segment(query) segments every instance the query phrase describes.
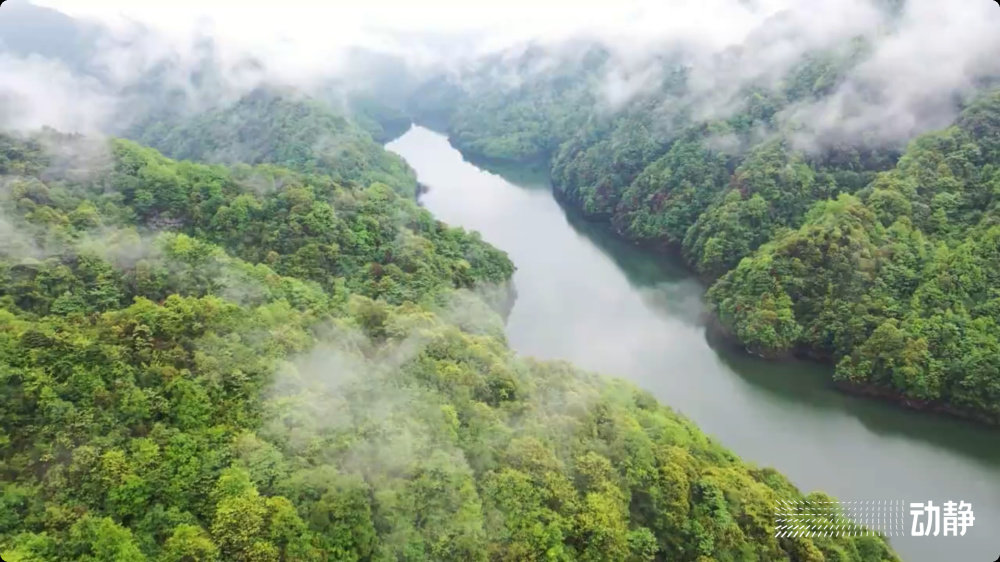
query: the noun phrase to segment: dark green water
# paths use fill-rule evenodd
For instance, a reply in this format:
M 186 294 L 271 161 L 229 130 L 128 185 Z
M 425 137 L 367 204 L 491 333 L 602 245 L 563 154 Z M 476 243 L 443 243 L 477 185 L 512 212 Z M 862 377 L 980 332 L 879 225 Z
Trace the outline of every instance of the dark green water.
M 567 213 L 554 199 L 544 180 L 524 170 L 503 171 L 505 178 L 470 164 L 439 134 L 417 126 L 386 147 L 406 158 L 430 190 L 420 199 L 440 220 L 481 232 L 485 239 L 508 252 L 518 268 L 515 279 L 519 297 L 507 325 L 508 339 L 518 352 L 536 357 L 566 359 L 582 367 L 632 380 L 693 420 L 749 462 L 776 467 L 805 491 L 822 490 L 844 501 L 971 501 L 977 521 L 962 537 L 910 537 L 910 515 L 900 536 L 889 537 L 904 560 L 923 562 L 952 561 L 993 562 L 1000 552 L 1000 432 L 946 418 L 906 411 L 889 404 L 843 394 L 829 387 L 829 368 L 811 364 L 765 362 L 711 343 L 701 320 L 703 286 L 678 263 L 646 253 Z

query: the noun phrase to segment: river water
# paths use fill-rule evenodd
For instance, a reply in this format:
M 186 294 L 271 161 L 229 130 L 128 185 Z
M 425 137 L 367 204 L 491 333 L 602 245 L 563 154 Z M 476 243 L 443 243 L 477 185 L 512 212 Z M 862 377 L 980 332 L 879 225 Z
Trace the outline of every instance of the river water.
M 910 537 L 911 518 L 906 509 L 898 535 L 889 539 L 904 560 L 920 562 L 962 561 L 991 562 L 1000 552 L 1000 431 L 928 414 L 907 411 L 890 404 L 843 394 L 830 387 L 830 368 L 807 363 L 762 361 L 711 342 L 701 321 L 703 285 L 679 263 L 643 251 L 576 217 L 556 203 L 544 179 L 520 169 L 500 176 L 466 161 L 443 135 L 417 126 L 386 147 L 404 157 L 429 189 L 420 199 L 440 220 L 480 232 L 486 240 L 507 252 L 518 268 L 514 278 L 519 296 L 507 324 L 508 341 L 521 355 L 568 360 L 584 368 L 629 379 L 688 417 L 750 463 L 777 468 L 804 491 L 822 490 L 844 501 L 971 502 L 976 520 L 963 537 Z

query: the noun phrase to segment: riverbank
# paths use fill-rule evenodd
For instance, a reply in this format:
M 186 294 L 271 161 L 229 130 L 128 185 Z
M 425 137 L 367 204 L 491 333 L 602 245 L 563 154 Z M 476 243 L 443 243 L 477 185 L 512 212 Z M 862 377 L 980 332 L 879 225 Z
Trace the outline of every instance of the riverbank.
M 832 387 L 843 393 L 891 403 L 895 406 L 931 415 L 942 415 L 995 428 L 1000 426 L 1000 418 L 983 413 L 964 409 L 938 401 L 922 401 L 909 398 L 896 389 L 882 386 L 849 384 L 831 379 Z M 660 239 L 636 240 L 626 235 L 615 226 L 609 213 L 588 213 L 581 208 L 578 202 L 548 181 L 554 199 L 569 213 L 573 213 L 583 220 L 600 226 L 619 239 L 653 255 L 680 263 L 707 288 L 718 279 L 697 272 L 685 256 L 678 243 Z M 703 321 L 716 337 L 724 338 L 742 353 L 767 361 L 779 361 L 791 359 L 805 360 L 824 366 L 835 366 L 837 359 L 808 348 L 800 347 L 779 353 L 749 350 L 746 345 L 713 314 L 704 314 Z M 506 159 L 499 166 L 495 160 L 473 153 L 466 147 L 459 150 L 470 163 L 478 163 L 502 174 L 504 168 L 511 168 L 514 164 Z M 523 164 L 530 167 L 536 175 L 541 164 L 534 161 Z
M 972 412 L 965 411 L 937 401 L 926 401 L 909 398 L 894 390 L 874 385 L 867 385 L 834 380 L 834 385 L 841 391 L 852 395 L 865 397 L 893 403 L 899 406 L 916 411 L 934 415 L 948 416 L 959 420 L 973 422 L 992 429 L 1000 428 L 1000 420 Z
M 762 361 L 742 351 L 714 345 L 704 323 L 703 286 L 676 258 L 651 253 L 615 235 L 608 227 L 580 219 L 540 186 L 514 184 L 490 170 L 478 169 L 440 135 L 418 127 L 389 146 L 417 170 L 420 182 L 431 187 L 421 202 L 442 221 L 480 232 L 485 240 L 508 253 L 517 268 L 514 279 L 518 295 L 504 330 L 512 349 L 520 355 L 571 362 L 587 370 L 629 380 L 685 416 L 748 462 L 781 470 L 801 489 L 820 489 L 847 502 L 894 498 L 915 501 L 975 501 L 977 527 L 959 541 L 930 541 L 903 536 L 890 538 L 904 561 L 934 562 L 953 559 L 987 559 L 995 545 L 988 530 L 1000 521 L 1000 478 L 1000 450 L 995 449 L 996 431 L 947 416 L 928 415 L 882 401 L 853 395 L 834 387 L 830 365 L 796 360 Z
M 1000 427 L 1000 420 L 955 408 L 939 401 L 929 401 L 910 398 L 895 390 L 877 385 L 852 383 L 847 381 L 839 381 L 830 376 L 830 386 L 845 394 L 885 403 L 930 416 L 942 416 L 966 422 L 972 422 L 984 427 L 994 430 Z M 716 315 L 706 312 L 701 316 L 706 328 L 706 336 L 717 346 L 771 363 L 778 364 L 796 361 L 805 361 L 832 369 L 837 365 L 835 359 L 827 355 L 820 355 L 807 348 L 800 348 L 780 354 L 765 354 L 753 353 L 726 326 L 721 323 Z

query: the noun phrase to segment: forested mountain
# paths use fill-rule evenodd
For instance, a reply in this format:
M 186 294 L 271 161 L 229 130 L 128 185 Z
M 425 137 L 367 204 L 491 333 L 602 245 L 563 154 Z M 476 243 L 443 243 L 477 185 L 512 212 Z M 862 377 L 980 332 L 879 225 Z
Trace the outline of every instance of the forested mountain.
M 354 182 L 365 185 L 375 182 L 384 183 L 403 195 L 415 195 L 416 181 L 415 175 L 401 158 L 382 149 L 369 134 L 344 117 L 335 113 L 327 106 L 293 91 L 284 91 L 271 87 L 261 87 L 245 95 L 234 104 L 210 110 L 193 116 L 179 116 L 161 121 L 154 118 L 138 124 L 125 134 L 174 158 L 223 163 L 277 164 L 307 173 L 324 173 L 341 182 Z
M 32 137 L 2 137 L 3 211 L 0 269 L 0 368 L 2 398 L 0 555 L 8 561 L 107 560 L 819 560 L 896 561 L 880 536 L 775 538 L 774 504 L 803 497 L 778 473 L 745 465 L 682 418 L 630 385 L 581 372 L 570 365 L 519 359 L 506 346 L 497 310 L 513 267 L 507 257 L 472 234 L 445 226 L 382 183 L 361 185 L 269 165 L 224 167 L 173 161 L 129 141 L 101 142 L 49 132 Z M 818 515 L 816 524 L 849 524 L 837 515 Z
M 894 389 L 917 403 L 940 404 L 996 423 L 1000 418 L 1000 228 L 998 203 L 1000 178 L 1000 94 L 994 92 L 966 109 L 954 127 L 914 139 L 894 169 L 878 175 L 865 189 L 814 205 L 798 229 L 782 232 L 723 277 L 708 294 L 724 323 L 751 347 L 765 353 L 777 353 L 800 346 L 838 361 L 836 380 L 878 388 Z
M 349 97 L 347 101 L 348 111 L 355 123 L 369 134 L 376 142 L 386 143 L 397 138 L 409 130 L 412 125 L 412 120 L 400 107 L 382 102 L 378 97 L 366 94 L 358 94 Z
M 416 89 L 408 101 L 407 109 L 420 121 L 446 127 L 455 146 L 483 158 L 515 162 L 545 160 L 584 123 L 596 101 L 590 78 L 607 59 L 607 51 L 599 45 L 575 42 L 567 45 L 554 60 L 546 50 L 533 46 L 511 55 L 506 53 L 489 57 L 459 76 L 437 76 Z
M 3 89 L 3 95 L 14 95 L 8 106 L 44 114 L 52 109 L 48 89 L 68 88 L 66 95 L 81 103 L 80 111 L 92 110 L 89 97 L 96 97 L 100 107 L 93 119 L 99 131 L 138 140 L 174 157 L 224 162 L 273 163 L 343 175 L 343 181 L 354 181 L 363 168 L 381 177 L 367 177 L 364 181 L 380 181 L 398 189 L 413 189 L 414 182 L 395 172 L 402 162 L 378 146 L 405 132 L 411 124 L 409 116 L 399 109 L 405 99 L 407 72 L 400 59 L 365 49 L 352 49 L 337 75 L 318 77 L 308 96 L 290 80 L 277 80 L 260 57 L 232 51 L 211 34 L 197 33 L 186 43 L 176 44 L 150 27 L 134 22 L 122 28 L 76 18 L 21 0 L 7 0 L 0 21 L 0 67 L 8 67 L 10 86 Z M 25 88 L 17 71 L 33 70 L 41 84 Z M 42 78 L 53 71 L 59 74 L 59 83 Z M 10 117 L 0 112 L 0 126 Z M 39 99 L 17 99 L 30 94 Z
M 634 242 L 678 252 L 712 287 L 707 297 L 723 328 L 754 353 L 771 358 L 795 353 L 837 363 L 837 380 L 853 388 L 898 399 L 911 406 L 943 410 L 1000 423 L 997 315 L 994 302 L 1000 290 L 1000 265 L 994 248 L 995 228 L 1000 98 L 991 88 L 998 76 L 985 71 L 968 79 L 979 87 L 971 99 L 924 100 L 930 123 L 938 123 L 952 103 L 965 109 L 952 127 L 912 137 L 908 147 L 898 136 L 920 131 L 915 118 L 889 123 L 891 115 L 865 115 L 865 106 L 884 103 L 887 95 L 867 72 L 879 42 L 891 37 L 904 3 L 882 3 L 887 28 L 802 52 L 769 74 L 755 67 L 798 32 L 779 16 L 768 21 L 742 45 L 690 63 L 685 52 L 664 50 L 641 71 L 629 74 L 611 52 L 596 45 L 567 54 L 540 48 L 496 57 L 449 77 L 442 76 L 419 91 L 409 106 L 419 121 L 422 112 L 448 132 L 453 143 L 473 156 L 523 163 L 548 162 L 556 195 L 592 219 L 609 223 L 618 234 Z M 844 110 L 842 122 L 824 122 L 818 108 Z
M 101 31 L 97 26 L 76 20 L 58 11 L 38 6 L 22 0 L 8 0 L 3 7 L 3 14 L 0 18 L 0 52 L 8 52 L 23 56 L 39 56 L 64 62 L 68 66 L 77 70 L 95 70 L 90 64 L 98 49 L 98 42 Z

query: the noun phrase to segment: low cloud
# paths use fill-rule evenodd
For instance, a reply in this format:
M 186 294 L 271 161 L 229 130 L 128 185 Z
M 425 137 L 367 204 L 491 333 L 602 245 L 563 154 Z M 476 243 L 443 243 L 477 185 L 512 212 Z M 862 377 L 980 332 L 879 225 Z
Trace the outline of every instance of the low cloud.
M 6 130 L 27 131 L 49 126 L 65 132 L 92 133 L 103 130 L 116 109 L 116 98 L 108 94 L 95 79 L 75 75 L 60 62 L 39 57 L 20 58 L 7 54 L 0 54 L 0 127 Z
M 841 57 L 854 39 L 862 38 L 870 48 L 821 99 L 800 99 L 783 110 L 777 121 L 804 147 L 865 137 L 891 143 L 949 123 L 980 77 L 1000 74 L 995 53 L 1000 52 L 1000 12 L 990 0 L 945 3 L 935 0 L 633 0 L 618 3 L 520 0 L 472 2 L 437 0 L 415 4 L 394 0 L 320 5 L 304 0 L 291 0 L 280 5 L 187 0 L 168 4 L 42 0 L 42 4 L 101 22 L 105 31 L 89 67 L 101 76 L 101 83 L 82 78 L 55 62 L 4 56 L 0 61 L 4 107 L 0 119 L 4 126 L 26 130 L 47 124 L 65 130 L 100 130 L 111 115 L 141 115 L 149 102 L 193 111 L 235 99 L 261 84 L 282 84 L 306 91 L 324 91 L 323 99 L 334 100 L 333 85 L 344 92 L 377 84 L 405 89 L 411 81 L 401 74 L 447 71 L 469 89 L 487 87 L 515 89 L 541 77 L 580 66 L 595 44 L 606 50 L 608 62 L 591 75 L 599 110 L 618 111 L 650 94 L 662 97 L 663 82 L 680 69 L 687 68 L 687 94 L 663 99 L 663 103 L 685 108 L 698 120 L 724 119 L 746 108 L 747 87 L 782 88 L 784 80 L 807 54 L 831 50 Z M 489 59 L 488 84 L 469 82 L 463 69 Z M 358 55 L 359 49 L 384 54 L 384 61 Z
M 949 125 L 963 102 L 975 91 L 978 79 L 1000 76 L 1000 61 L 996 56 L 1000 49 L 1000 11 L 990 2 L 941 3 L 931 0 L 908 0 L 901 18 L 895 27 L 876 40 L 872 54 L 853 70 L 833 94 L 819 101 L 794 105 L 783 117 L 807 128 L 800 140 L 807 141 L 814 136 L 830 136 L 837 140 L 852 140 L 864 135 L 881 142 L 900 142 L 916 134 Z

